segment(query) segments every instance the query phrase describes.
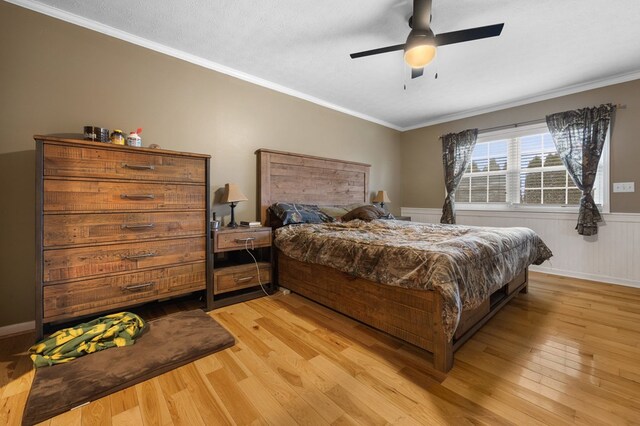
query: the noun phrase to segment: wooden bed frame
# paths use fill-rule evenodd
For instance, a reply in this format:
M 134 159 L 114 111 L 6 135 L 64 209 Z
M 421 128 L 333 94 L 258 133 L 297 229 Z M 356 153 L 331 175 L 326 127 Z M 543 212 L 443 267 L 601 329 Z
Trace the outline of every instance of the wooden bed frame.
M 526 268 L 513 281 L 507 283 L 476 309 L 464 312 L 453 340 L 447 340 L 442 321 L 443 302 L 439 292 L 410 289 L 386 285 L 355 277 L 326 266 L 301 262 L 284 255 L 276 249 L 274 259 L 274 277 L 275 283 L 328 307 L 430 352 L 436 369 L 447 373 L 453 367 L 453 353 L 500 309 L 519 292 L 526 292 L 528 275 Z M 369 175 L 370 165 L 366 164 L 263 149 L 256 151 L 258 167 L 258 215 L 263 224 L 268 225 L 267 207 L 276 202 L 292 202 L 325 205 L 344 205 L 359 202 L 369 202 Z

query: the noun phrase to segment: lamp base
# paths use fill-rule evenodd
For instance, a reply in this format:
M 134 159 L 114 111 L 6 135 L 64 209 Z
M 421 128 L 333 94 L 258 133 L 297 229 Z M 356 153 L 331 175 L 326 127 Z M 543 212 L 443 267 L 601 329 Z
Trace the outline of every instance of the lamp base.
M 226 226 L 229 228 L 237 228 L 238 226 L 239 225 L 235 222 L 234 215 L 234 208 L 236 207 L 236 203 L 232 202 L 233 203 L 230 203 L 231 212 L 231 216 L 229 224 Z

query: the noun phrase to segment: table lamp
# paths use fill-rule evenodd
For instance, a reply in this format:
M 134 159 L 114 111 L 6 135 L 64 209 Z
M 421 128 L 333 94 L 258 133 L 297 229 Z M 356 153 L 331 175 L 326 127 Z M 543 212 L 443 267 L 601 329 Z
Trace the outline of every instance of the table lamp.
M 385 190 L 379 190 L 376 195 L 373 199 L 373 203 L 380 203 L 380 207 L 384 209 L 384 204 L 386 203 L 390 203 L 391 201 L 388 196 Z
M 226 226 L 237 229 L 238 225 L 235 221 L 234 216 L 234 209 L 239 201 L 247 201 L 248 199 L 239 189 L 237 185 L 232 183 L 226 183 L 224 193 L 221 200 L 221 203 L 229 203 L 231 210 L 231 216 L 229 224 Z

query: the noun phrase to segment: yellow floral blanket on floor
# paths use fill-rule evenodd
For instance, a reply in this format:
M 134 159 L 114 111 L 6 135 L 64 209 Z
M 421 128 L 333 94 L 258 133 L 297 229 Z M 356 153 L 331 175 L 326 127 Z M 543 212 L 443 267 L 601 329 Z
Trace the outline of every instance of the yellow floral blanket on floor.
M 29 350 L 30 356 L 36 368 L 40 367 L 69 362 L 81 356 L 113 347 L 119 347 L 132 345 L 137 337 L 141 335 L 145 327 L 145 322 L 138 316 L 129 312 L 122 312 L 101 317 L 86 323 L 82 323 L 75 327 L 67 328 L 58 331 L 34 345 Z

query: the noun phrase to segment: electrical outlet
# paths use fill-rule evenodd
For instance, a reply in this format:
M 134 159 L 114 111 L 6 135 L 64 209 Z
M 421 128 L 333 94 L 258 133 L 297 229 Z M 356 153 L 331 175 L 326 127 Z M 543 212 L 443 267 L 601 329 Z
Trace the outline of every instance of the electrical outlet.
M 634 182 L 622 182 L 620 183 L 614 183 L 613 186 L 613 192 L 635 192 L 635 187 Z

